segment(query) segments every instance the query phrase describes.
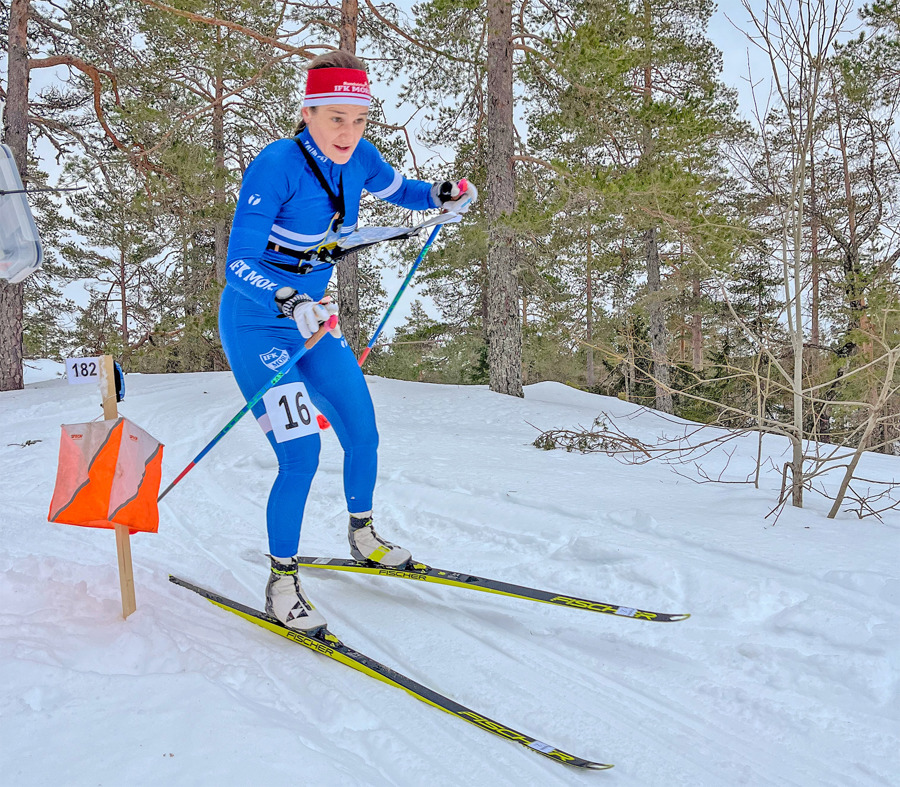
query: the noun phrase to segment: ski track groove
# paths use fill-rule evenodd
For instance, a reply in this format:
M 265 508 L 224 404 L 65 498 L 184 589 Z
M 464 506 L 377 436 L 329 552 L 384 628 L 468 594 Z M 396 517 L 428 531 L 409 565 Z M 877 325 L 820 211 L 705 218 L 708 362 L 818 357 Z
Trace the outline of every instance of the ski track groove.
M 529 602 L 492 596 L 478 603 L 468 603 L 458 602 L 451 596 L 445 595 L 460 592 L 466 593 L 464 589 L 419 587 L 413 584 L 405 591 L 401 588 L 390 592 L 376 592 L 374 587 L 368 592 L 381 598 L 393 595 L 395 602 L 398 594 L 405 599 L 412 596 L 424 602 L 426 594 L 432 596 L 443 596 L 443 601 L 451 612 L 463 610 L 481 619 L 489 618 L 493 615 L 513 617 L 512 606 L 532 607 Z M 620 702 L 621 713 L 627 717 L 627 709 L 632 707 L 635 698 L 640 697 L 647 710 L 652 711 L 658 716 L 661 711 L 671 720 L 690 732 L 684 735 L 685 740 L 696 739 L 698 732 L 698 724 L 682 713 L 670 702 L 663 702 L 660 697 L 664 694 L 649 695 L 638 687 L 640 682 L 632 685 L 630 677 L 619 674 L 616 679 L 599 678 L 605 690 L 614 694 L 626 694 L 629 701 Z M 553 655 L 543 651 L 540 657 L 529 656 L 529 647 L 534 645 L 518 628 L 504 625 L 504 639 L 512 634 L 523 643 L 522 656 L 513 659 L 531 666 L 535 672 L 551 670 L 564 684 L 568 672 L 572 671 L 572 664 L 578 664 L 579 684 L 585 688 L 596 688 L 597 676 L 581 667 L 581 659 L 575 658 L 568 660 L 560 657 L 561 665 L 557 667 Z M 458 622 L 455 618 L 451 618 L 452 624 L 456 631 L 454 638 L 472 640 L 481 646 L 496 649 L 495 637 L 477 634 L 467 622 Z M 743 766 L 755 774 L 756 779 L 743 782 L 749 784 L 758 783 L 757 779 L 764 778 L 771 784 L 784 783 L 785 774 L 780 771 L 776 774 L 761 772 L 747 756 L 741 756 Z M 344 576 L 335 571 L 334 581 L 354 581 L 360 587 L 365 587 L 368 582 L 374 582 L 380 579 L 382 584 L 395 583 L 403 585 L 404 581 L 390 578 Z M 542 625 L 555 619 L 551 613 L 558 615 L 561 611 L 541 607 L 541 613 L 522 610 L 524 614 L 540 615 Z M 627 636 L 626 632 L 642 622 L 623 620 L 615 623 L 623 626 L 622 635 Z M 743 747 L 746 740 L 753 740 L 753 731 L 744 731 L 740 743 Z M 708 737 L 711 748 L 721 748 L 716 738 Z M 738 687 L 740 691 L 752 690 L 754 686 L 752 682 L 745 686 Z M 804 784 L 802 776 L 790 777 L 798 780 L 791 783 L 800 785 Z M 689 622 L 665 625 L 689 626 Z M 454 652 L 470 650 L 454 646 Z M 703 763 L 695 760 L 692 765 L 699 768 Z M 783 760 L 788 763 L 796 759 L 785 756 Z M 636 657 L 635 661 L 644 664 L 645 659 Z M 757 754 L 764 755 L 764 750 L 757 747 Z M 566 613 L 578 615 L 578 611 L 571 610 Z M 428 599 L 426 603 L 433 605 L 434 599 Z M 508 657 L 508 653 L 504 650 L 500 652 Z M 609 701 L 608 697 L 604 697 L 604 703 Z M 584 634 L 583 629 L 578 629 L 579 633 Z M 593 625 L 601 625 L 599 620 Z M 664 685 L 658 691 L 663 692 Z M 484 614 L 487 609 L 491 614 Z M 399 659 L 402 654 L 395 654 Z M 709 784 L 716 784 L 715 779 Z M 580 705 L 577 700 L 571 700 Z M 420 679 L 426 683 L 427 679 Z M 840 784 L 840 780 L 833 783 Z
M 314 684 L 318 694 L 324 690 L 329 693 L 338 693 L 343 700 L 352 702 L 351 698 L 358 682 L 362 681 L 361 688 L 374 695 L 372 704 L 382 708 L 388 708 L 388 713 L 403 712 L 405 703 L 414 707 L 420 703 L 397 688 L 373 681 L 373 679 L 355 672 L 342 665 L 318 658 L 315 654 L 291 644 L 275 640 L 261 629 L 253 638 L 260 652 L 272 652 L 280 667 L 297 661 L 303 665 L 302 670 L 312 667 L 310 673 L 315 674 Z M 434 709 L 437 724 L 430 723 L 434 728 L 434 734 L 451 739 L 444 742 L 444 746 L 454 745 L 453 740 L 463 735 L 468 738 L 469 745 L 464 748 L 458 744 L 460 757 L 472 748 L 497 745 L 499 751 L 515 746 L 496 738 L 492 740 L 488 733 L 480 731 L 458 719 L 453 719 L 448 726 L 444 725 L 443 715 Z M 396 658 L 391 660 L 393 648 L 362 644 L 367 637 L 363 631 L 354 631 L 352 635 L 341 634 L 348 625 L 331 626 L 351 647 L 359 647 L 364 652 L 389 666 L 393 666 L 423 684 L 440 691 L 435 684 L 434 676 L 417 675 L 415 670 L 404 664 L 403 654 L 393 653 Z M 287 677 L 274 673 L 259 658 L 251 660 L 285 691 L 292 691 Z M 223 626 L 231 625 L 229 614 L 211 607 L 212 612 L 223 619 Z M 491 783 L 504 784 L 505 770 L 497 770 Z M 472 709 L 496 718 L 497 714 L 477 705 Z M 217 661 L 222 667 L 233 665 L 230 655 Z M 390 775 L 382 772 L 387 784 L 404 784 L 404 781 L 394 781 Z M 287 713 L 293 711 L 295 715 L 299 709 L 286 705 L 280 709 Z M 402 719 L 390 727 L 395 731 L 402 728 Z M 243 654 L 243 659 L 247 661 L 245 650 L 236 650 L 235 655 Z M 330 666 L 320 670 L 314 665 L 326 663 Z M 214 626 L 211 631 L 221 635 L 222 629 Z M 405 737 L 406 745 L 411 744 L 411 738 Z M 238 619 L 234 625 L 245 623 Z M 385 650 L 385 655 L 379 654 L 378 650 Z M 310 687 L 304 685 L 304 691 L 308 692 Z M 384 725 L 375 728 L 384 731 Z M 252 628 L 249 623 L 241 627 Z M 235 698 L 240 701 L 240 694 L 236 694 Z M 207 643 L 207 638 L 203 636 L 202 641 Z M 417 743 L 416 748 L 424 752 Z M 549 763 L 550 770 L 555 767 Z
M 342 608 L 352 605 L 352 601 L 339 587 L 335 587 L 335 598 L 331 600 L 328 593 L 315 592 L 316 604 L 327 613 L 331 630 L 347 643 L 388 666 L 393 667 L 422 684 L 439 691 L 437 676 L 392 645 L 393 639 L 385 636 L 370 632 L 367 627 L 355 626 L 351 620 L 341 620 L 338 616 Z M 464 727 L 463 735 L 467 736 L 471 748 L 496 745 L 489 740 L 492 736 L 457 719 L 452 721 L 449 730 L 443 728 L 441 716 L 435 709 L 438 725 L 434 733 L 452 737 L 461 734 L 459 729 L 453 732 L 454 727 Z M 401 690 L 376 682 L 375 687 L 368 689 L 379 693 L 378 702 L 382 700 L 393 707 L 402 702 L 419 703 L 415 699 L 406 695 L 399 701 L 396 695 Z M 333 664 L 338 671 L 336 677 L 343 686 L 361 679 L 365 685 L 373 682 L 370 677 L 352 673 L 343 665 Z M 364 595 L 391 604 L 397 604 L 396 593 L 387 589 L 383 592 L 374 592 L 363 585 Z M 278 643 L 281 647 L 286 647 L 288 652 L 297 651 L 296 659 L 311 658 L 310 666 L 325 659 L 316 659 L 315 655 L 293 645 Z M 470 703 L 472 709 L 516 726 L 516 722 L 504 717 L 500 710 L 494 712 L 476 703 Z M 250 599 L 261 598 L 261 591 L 255 587 L 250 587 L 238 577 L 234 576 L 235 580 L 246 589 Z M 220 591 L 232 597 L 247 600 L 248 596 L 230 589 Z M 308 582 L 309 576 L 308 572 L 303 579 L 305 586 L 314 587 L 318 576 L 314 575 L 313 582 Z M 418 600 L 413 588 L 409 588 L 408 600 Z M 515 745 L 495 739 L 501 749 Z M 343 671 L 350 672 L 350 678 L 340 678 Z M 497 783 L 502 783 L 502 772 L 497 772 Z M 464 699 L 454 696 L 457 701 L 467 704 Z M 249 601 L 251 605 L 260 606 L 253 601 Z
M 818 590 L 836 604 L 845 604 L 849 611 L 858 612 L 852 601 L 847 599 L 848 592 L 862 600 L 868 600 L 869 596 L 862 591 L 843 587 L 838 592 L 834 583 L 773 562 L 759 559 L 749 556 L 739 556 L 731 551 L 673 534 L 658 536 L 656 540 L 671 541 L 691 548 L 681 552 L 680 557 L 691 562 L 706 571 L 715 571 L 722 577 L 732 577 L 736 566 L 746 571 L 746 564 L 754 565 L 771 572 L 776 572 L 795 583 L 801 580 L 805 582 L 813 581 Z M 442 519 L 442 525 L 456 526 L 460 532 L 471 533 L 476 531 L 483 535 L 487 529 L 491 542 L 502 548 L 509 548 L 510 544 L 523 547 L 516 552 L 523 555 L 534 554 L 528 547 L 540 546 L 547 552 L 552 548 L 554 541 L 532 534 L 523 534 L 486 525 L 478 521 L 462 524 L 440 516 L 439 512 L 427 512 Z M 550 510 L 566 519 L 584 521 L 582 517 L 559 506 L 533 505 L 517 500 L 504 502 L 527 507 L 533 510 L 544 511 Z M 631 540 L 635 534 L 632 529 L 615 521 L 614 517 L 607 516 L 602 519 L 604 527 L 611 526 Z M 415 485 L 435 489 L 439 486 L 427 482 L 410 480 L 404 486 L 404 491 Z M 701 556 L 694 555 L 697 551 L 728 560 L 729 566 L 721 566 L 721 562 L 708 560 Z M 900 603 L 890 605 L 900 607 Z
M 340 691 L 346 682 L 340 671 L 345 667 L 335 664 L 339 671 L 332 676 L 329 669 L 308 669 L 301 656 L 308 655 L 312 664 L 327 661 L 315 659 L 315 653 L 298 651 L 295 660 L 290 652 L 282 652 L 270 634 L 208 604 L 210 610 L 199 613 L 192 609 L 184 610 L 197 619 L 211 618 L 204 628 L 206 636 L 185 635 L 186 647 L 200 663 L 197 668 L 198 672 L 226 690 L 236 702 L 271 722 L 273 713 L 277 715 L 279 725 L 296 737 L 298 747 L 307 747 L 325 755 L 330 751 L 334 736 L 346 732 L 344 723 L 335 720 L 339 715 L 337 706 L 325 704 L 323 695 L 339 695 L 345 705 L 350 693 Z M 314 695 L 320 708 L 333 708 L 330 722 L 327 714 L 317 716 L 317 725 L 297 724 L 303 717 L 304 703 L 290 700 L 295 697 L 304 697 L 308 702 L 310 693 Z M 371 775 L 374 766 L 386 785 L 395 783 L 380 765 L 364 761 L 362 754 L 353 749 L 343 748 L 344 756 L 356 761 Z M 247 629 L 238 646 L 229 644 L 223 639 L 232 626 Z M 245 684 L 251 679 L 257 684 L 266 679 L 273 685 L 267 695 L 257 687 L 248 695 Z M 228 674 L 238 669 L 253 677 L 236 684 L 228 679 Z M 304 678 L 301 692 L 298 677 L 286 674 L 295 668 Z M 373 725 L 367 731 L 384 731 L 383 725 Z M 249 652 L 257 655 L 248 655 L 247 643 L 254 645 Z
M 415 620 L 423 615 L 432 616 L 444 610 L 453 612 L 453 603 L 438 603 L 437 610 L 420 587 L 392 589 L 389 585 L 381 591 L 362 582 L 350 582 L 343 588 L 335 588 L 335 598 L 340 598 L 345 606 L 352 607 L 356 601 L 354 590 L 374 607 L 384 610 L 386 602 L 402 612 L 402 620 L 392 619 L 396 633 L 386 637 L 385 632 L 371 631 L 372 626 L 359 626 L 350 634 L 345 633 L 351 628 L 346 622 L 328 625 L 330 629 L 352 647 L 356 647 L 386 665 L 396 668 L 411 678 L 481 713 L 540 738 L 543 733 L 539 728 L 546 715 L 536 708 L 537 719 L 528 720 L 528 713 L 514 718 L 507 707 L 506 694 L 483 696 L 468 681 L 464 687 L 447 688 L 446 670 L 428 657 L 436 641 L 442 641 L 441 662 L 463 663 L 467 660 L 480 662 L 484 659 L 477 649 L 467 648 L 447 635 L 414 637 L 408 633 L 418 629 Z M 461 725 L 472 746 L 498 746 L 498 754 L 511 746 L 496 738 L 484 742 L 484 733 L 459 720 L 453 720 L 456 725 Z M 585 756 L 585 742 L 573 740 L 568 747 L 559 742 L 564 736 L 555 737 L 545 734 L 544 739 L 581 756 Z M 421 650 L 411 657 L 408 648 L 411 638 Z M 326 583 L 340 584 L 340 580 L 361 578 L 323 577 Z M 559 769 L 538 759 L 538 764 L 548 768 L 547 777 Z M 498 783 L 504 783 L 502 773 L 497 773 Z M 314 576 L 328 573 L 311 570 Z M 317 599 L 325 598 L 327 594 L 317 593 Z M 479 675 L 479 680 L 490 680 L 485 676 Z M 398 605 L 398 593 L 404 603 Z M 516 687 L 510 687 L 510 693 L 516 693 Z M 478 604 L 470 606 L 477 612 Z M 367 621 L 364 614 L 359 620 Z M 478 617 L 469 615 L 470 621 Z M 407 602 L 419 602 L 410 606 Z M 388 687 L 391 692 L 399 691 Z
M 500 655 L 504 661 L 508 659 L 527 666 L 532 674 L 543 674 L 541 684 L 544 688 L 553 687 L 555 700 L 564 696 L 567 710 L 565 727 L 545 736 L 559 743 L 555 736 L 576 738 L 575 728 L 583 731 L 596 725 L 597 718 L 592 699 L 582 700 L 593 692 L 601 692 L 603 711 L 599 720 L 607 729 L 604 738 L 618 737 L 611 729 L 619 726 L 622 719 L 634 715 L 634 703 L 639 701 L 646 713 L 636 714 L 641 718 L 667 719 L 661 724 L 670 735 L 676 725 L 682 730 L 679 735 L 686 743 L 702 737 L 708 741 L 710 750 L 721 748 L 722 740 L 704 734 L 702 728 L 680 709 L 674 701 L 667 701 L 663 692 L 664 684 L 658 685 L 655 691 L 638 689 L 628 683 L 628 677 L 618 673 L 615 679 L 585 667 L 579 658 L 566 659 L 557 647 L 556 634 L 551 631 L 550 640 L 539 644 L 539 656 L 527 627 L 520 625 L 506 625 L 503 629 L 503 649 L 497 648 L 497 638 L 481 633 L 471 625 L 471 617 L 485 618 L 474 604 L 464 621 L 457 615 L 448 622 L 454 629 L 453 650 L 479 652 L 479 648 L 458 644 L 467 639 Z M 678 750 L 659 735 L 660 748 L 669 748 L 669 767 L 677 771 L 676 763 L 683 758 L 688 759 L 694 768 L 705 771 L 710 778 L 709 785 L 722 783 L 723 774 L 711 768 L 706 761 L 693 755 L 690 746 Z M 760 784 L 763 777 L 771 784 L 785 784 L 783 775 L 761 774 L 751 752 L 740 754 L 743 767 L 757 778 L 744 784 Z M 585 694 L 567 687 L 573 681 L 573 671 L 577 675 L 576 684 L 589 692 Z M 629 725 L 646 739 L 647 733 L 642 722 Z M 577 716 L 596 721 L 574 724 L 573 708 L 579 709 Z M 503 664 L 493 665 L 491 672 L 501 675 L 506 674 Z M 589 637 L 589 632 L 584 628 L 573 629 L 574 636 Z M 594 753 L 595 758 L 617 759 L 608 752 Z M 425 594 L 427 588 L 415 588 L 417 595 Z M 514 696 L 514 685 L 503 695 Z M 573 742 L 569 750 L 586 744 Z M 511 637 L 520 643 L 518 648 L 510 641 Z M 551 720 L 548 726 L 557 727 L 558 723 Z M 643 663 L 639 655 L 633 661 Z M 505 614 L 514 617 L 508 609 Z M 618 705 L 618 712 L 611 706 Z
M 542 674 L 550 670 L 557 680 L 542 677 L 541 686 L 555 686 L 557 691 L 571 681 L 571 664 L 563 663 L 557 667 L 553 641 L 539 644 L 540 655 L 531 653 L 535 646 L 527 627 L 520 623 L 508 606 L 518 603 L 516 599 L 491 599 L 492 613 L 509 618 L 500 637 L 480 633 L 472 624 L 473 620 L 483 620 L 492 616 L 484 614 L 484 603 L 454 604 L 452 596 L 444 599 L 448 613 L 456 613 L 444 618 L 455 631 L 446 638 L 448 645 L 443 652 L 461 658 L 470 653 L 482 653 L 485 647 L 494 654 L 527 666 L 532 674 Z M 557 745 L 584 756 L 592 756 L 598 759 L 616 759 L 608 752 L 584 752 L 585 745 L 590 746 L 590 738 L 580 739 L 573 730 L 571 709 L 576 706 L 586 718 L 597 718 L 589 709 L 592 701 L 582 702 L 580 692 L 566 691 L 567 719 L 563 725 L 551 718 L 544 723 L 544 729 L 535 730 L 535 721 L 527 731 L 531 734 L 551 740 Z M 696 725 L 689 723 L 688 718 L 657 696 L 644 693 L 617 683 L 614 679 L 601 678 L 604 691 L 602 702 L 605 709 L 610 701 L 608 694 L 626 694 L 628 698 L 618 703 L 620 710 L 624 712 L 634 706 L 629 700 L 640 697 L 644 705 L 658 716 L 660 711 L 665 711 L 666 716 L 691 733 L 682 735 L 686 741 L 698 731 Z M 597 676 L 579 665 L 577 682 L 580 687 L 594 691 L 598 688 Z M 609 728 L 604 737 L 613 738 L 612 725 L 618 726 L 621 714 L 603 712 L 601 722 Z M 494 711 L 478 705 L 475 709 L 501 721 L 510 723 L 507 711 L 500 709 Z M 716 784 L 721 775 L 714 772 L 700 759 L 692 763 L 703 768 L 711 778 L 709 784 Z M 408 594 L 421 599 L 433 589 L 413 585 Z M 518 648 L 513 644 L 501 649 L 496 645 L 499 638 L 506 644 L 512 634 L 520 644 Z M 506 672 L 501 665 L 488 664 L 490 673 L 502 675 Z M 404 655 L 388 645 L 384 647 L 397 659 L 402 659 Z M 516 687 L 512 684 L 501 696 L 511 697 L 516 695 Z M 474 686 L 471 677 L 466 686 L 470 693 L 479 694 L 478 687 Z M 383 583 L 403 582 L 389 578 L 371 577 L 373 581 L 381 578 Z M 367 577 L 352 577 L 365 588 Z M 685 752 L 673 751 L 672 761 L 676 761 Z M 455 594 L 458 589 L 442 588 L 443 594 Z M 519 601 L 525 608 L 522 613 L 528 614 L 529 602 Z M 588 636 L 588 631 L 576 628 L 577 635 Z M 583 723 L 577 727 L 584 730 L 596 725 Z M 523 711 L 519 718 L 527 718 L 530 713 Z M 614 624 L 626 624 L 634 621 L 615 621 Z M 490 657 L 479 657 L 479 660 L 490 662 Z M 543 624 L 553 617 L 545 614 Z M 418 655 L 412 660 L 417 663 L 422 660 Z M 526 725 L 520 722 L 519 729 L 525 729 Z M 549 608 L 546 613 L 560 612 Z M 457 699 L 465 704 L 465 700 L 452 694 Z M 428 678 L 417 678 L 427 684 Z M 479 681 L 490 680 L 481 675 Z M 551 733 L 546 730 L 561 727 Z M 746 762 L 746 767 L 751 769 L 751 762 Z M 643 729 L 639 723 L 634 729 Z

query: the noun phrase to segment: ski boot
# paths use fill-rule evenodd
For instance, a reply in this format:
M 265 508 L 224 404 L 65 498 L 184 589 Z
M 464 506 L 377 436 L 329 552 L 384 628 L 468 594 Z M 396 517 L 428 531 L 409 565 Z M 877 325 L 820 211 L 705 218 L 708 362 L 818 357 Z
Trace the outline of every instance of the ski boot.
M 326 621 L 322 614 L 317 611 L 304 592 L 299 580 L 296 558 L 278 558 L 271 556 L 271 570 L 266 589 L 266 613 L 274 617 L 287 627 L 311 635 L 325 629 Z
M 363 562 L 370 562 L 391 568 L 403 568 L 410 560 L 411 554 L 408 550 L 386 541 L 379 537 L 372 524 L 372 518 L 370 514 L 356 515 L 351 514 L 348 533 L 351 554 L 354 559 Z

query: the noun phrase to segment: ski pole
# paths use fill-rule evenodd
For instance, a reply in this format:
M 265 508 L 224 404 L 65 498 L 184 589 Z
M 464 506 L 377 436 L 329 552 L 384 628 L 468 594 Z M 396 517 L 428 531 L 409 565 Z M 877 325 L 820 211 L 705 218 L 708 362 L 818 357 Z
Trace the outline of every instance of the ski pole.
M 396 305 L 432 244 L 444 222 L 435 226 L 394 298 L 385 313 L 374 334 L 359 359 L 358 364 L 362 367 Z M 461 193 L 465 193 L 469 188 L 469 182 L 464 178 L 459 181 L 458 186 Z M 428 225 L 431 221 L 435 221 L 438 217 L 422 224 L 423 227 Z
M 329 331 L 335 328 L 338 322 L 337 315 L 332 315 L 304 344 L 288 361 L 282 370 L 263 386 L 228 423 L 184 469 L 162 493 L 158 498 L 158 502 L 162 500 L 175 485 L 188 473 L 263 396 L 269 390 L 277 384 L 289 370 L 293 368 L 303 355 L 308 351 Z
M 443 225 L 439 223 L 432 231 L 414 263 L 401 285 L 396 295 L 386 311 L 381 321 L 367 346 L 361 355 L 358 362 L 361 368 L 383 329 L 389 317 L 407 286 L 408 286 L 419 265 L 431 246 L 438 233 Z

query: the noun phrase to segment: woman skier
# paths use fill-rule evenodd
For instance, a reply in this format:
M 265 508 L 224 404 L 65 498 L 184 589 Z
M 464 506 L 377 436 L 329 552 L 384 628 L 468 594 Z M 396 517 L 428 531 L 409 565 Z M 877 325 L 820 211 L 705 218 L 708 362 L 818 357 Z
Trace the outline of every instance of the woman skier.
M 356 229 L 361 192 L 413 210 L 441 208 L 463 214 L 476 199 L 477 191 L 467 184 L 465 192 L 449 181 L 433 184 L 404 178 L 385 162 L 375 147 L 363 138 L 371 97 L 365 65 L 351 54 L 337 50 L 314 59 L 309 66 L 301 122 L 295 137 L 270 143 L 259 153 L 244 174 L 230 235 L 225 287 L 221 298 L 219 324 L 222 344 L 242 394 L 249 400 L 339 308 L 324 295 L 335 263 L 328 259 L 328 249 Z M 372 524 L 372 497 L 376 478 L 378 437 L 371 398 L 362 371 L 337 326 L 313 346 L 252 411 L 278 457 L 279 470 L 268 499 L 267 524 L 271 569 L 266 589 L 266 611 L 290 628 L 313 633 L 327 624 L 309 600 L 300 584 L 296 557 L 304 508 L 319 458 L 320 436 L 304 402 L 307 397 L 332 425 L 344 451 L 343 482 L 349 517 L 350 555 L 389 567 L 403 567 L 410 559 L 410 551 L 380 538 Z

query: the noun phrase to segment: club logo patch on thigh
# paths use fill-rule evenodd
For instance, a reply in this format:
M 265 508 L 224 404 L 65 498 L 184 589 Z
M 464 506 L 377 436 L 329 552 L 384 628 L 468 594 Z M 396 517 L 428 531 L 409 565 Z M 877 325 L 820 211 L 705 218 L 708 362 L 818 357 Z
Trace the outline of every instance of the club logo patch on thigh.
M 278 371 L 283 366 L 287 363 L 290 357 L 289 353 L 284 349 L 273 347 L 267 352 L 259 356 L 263 364 L 274 371 Z

